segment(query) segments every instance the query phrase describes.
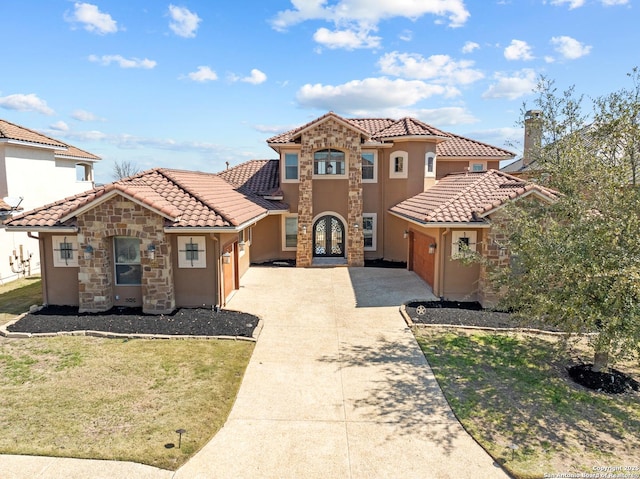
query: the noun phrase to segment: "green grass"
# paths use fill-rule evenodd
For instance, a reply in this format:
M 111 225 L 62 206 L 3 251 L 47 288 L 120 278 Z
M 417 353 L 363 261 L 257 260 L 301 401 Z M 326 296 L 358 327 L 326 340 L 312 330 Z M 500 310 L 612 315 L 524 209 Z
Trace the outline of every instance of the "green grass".
M 570 350 L 563 341 L 545 336 L 477 332 L 471 333 L 421 329 L 416 331 L 416 336 L 447 398 L 460 421 L 482 446 L 517 478 L 543 478 L 544 474 L 593 472 L 595 466 L 622 466 L 637 465 L 640 446 L 640 402 L 638 393 L 611 395 L 589 391 L 576 385 L 568 378 L 565 368 L 576 354 L 589 354 L 579 349 Z M 622 369 L 636 377 L 640 376 L 638 365 L 626 364 Z M 510 448 L 513 443 L 518 447 L 515 451 Z
M 14 319 L 19 315 L 29 310 L 30 306 L 42 304 L 42 287 L 40 277 L 34 275 L 34 277 L 19 279 L 0 286 L 0 325 Z
M 253 350 L 253 343 L 241 341 L 189 340 L 114 340 L 85 337 L 56 337 L 52 338 L 10 339 L 0 338 L 0 427 L 0 453 L 125 460 L 148 464 L 167 469 L 175 470 L 210 440 L 224 423 L 235 399 L 243 375 Z M 174 432 L 181 427 L 187 431 L 183 436 L 181 449 L 177 449 L 178 435 Z M 164 448 L 167 443 L 174 443 L 176 448 Z

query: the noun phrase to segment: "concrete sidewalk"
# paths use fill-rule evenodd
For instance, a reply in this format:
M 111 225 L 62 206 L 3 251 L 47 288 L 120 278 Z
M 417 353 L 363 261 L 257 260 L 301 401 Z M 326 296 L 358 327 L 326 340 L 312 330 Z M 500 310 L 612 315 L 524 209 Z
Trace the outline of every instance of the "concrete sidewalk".
M 463 429 L 450 410 L 421 351 L 398 311 L 400 303 L 413 299 L 428 299 L 431 295 L 425 284 L 414 273 L 398 269 L 352 268 L 277 268 L 253 267 L 242 279 L 243 285 L 230 302 L 229 308 L 254 313 L 264 319 L 264 327 L 246 372 L 235 404 L 225 425 L 211 441 L 185 465 L 174 473 L 129 463 L 0 455 L 0 478 L 138 478 L 142 479 L 269 478 L 478 478 L 504 478 L 508 477 Z

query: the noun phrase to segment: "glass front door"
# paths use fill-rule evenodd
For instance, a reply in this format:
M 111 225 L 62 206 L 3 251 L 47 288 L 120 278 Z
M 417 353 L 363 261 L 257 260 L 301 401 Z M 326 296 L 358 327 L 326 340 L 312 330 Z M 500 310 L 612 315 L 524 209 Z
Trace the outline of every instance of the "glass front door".
M 328 215 L 318 219 L 314 225 L 313 231 L 314 253 L 314 257 L 344 257 L 344 241 L 345 237 L 344 226 L 340 219 L 334 216 Z

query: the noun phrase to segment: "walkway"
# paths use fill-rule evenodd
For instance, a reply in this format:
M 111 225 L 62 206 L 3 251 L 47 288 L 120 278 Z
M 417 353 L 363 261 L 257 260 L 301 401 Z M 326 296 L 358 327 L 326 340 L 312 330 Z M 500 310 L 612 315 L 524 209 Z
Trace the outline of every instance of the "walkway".
M 242 278 L 242 286 L 229 304 L 230 308 L 254 313 L 264 318 L 264 327 L 248 367 L 235 404 L 227 423 L 209 443 L 185 465 L 175 473 L 129 463 L 0 455 L 0 476 L 4 479 L 40 478 L 90 479 L 113 478 L 143 479 L 334 478 L 356 479 L 373 478 L 504 478 L 508 477 L 466 433 L 453 416 L 413 336 L 399 315 L 398 306 L 406 300 L 429 298 L 426 286 L 414 273 L 398 269 L 352 268 L 268 268 L 254 267 Z

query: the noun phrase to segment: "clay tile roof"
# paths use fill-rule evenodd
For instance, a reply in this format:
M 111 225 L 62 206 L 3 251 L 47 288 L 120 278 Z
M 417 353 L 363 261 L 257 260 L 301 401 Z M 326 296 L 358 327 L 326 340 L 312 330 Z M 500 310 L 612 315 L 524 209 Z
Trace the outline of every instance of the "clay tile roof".
M 497 147 L 475 140 L 467 138 L 462 136 L 449 133 L 448 140 L 437 144 L 436 148 L 436 152 L 439 157 L 487 157 L 501 159 L 508 159 L 513 158 L 515 154 L 507 150 Z
M 62 157 L 78 158 L 92 160 L 100 160 L 101 158 L 97 156 L 73 146 L 54 139 L 32 130 L 1 119 L 0 120 L 0 141 L 4 139 L 7 140 L 39 144 L 50 147 L 56 151 L 55 156 Z
M 424 136 L 433 137 L 433 136 L 446 138 L 450 136 L 449 134 L 442 131 L 413 118 L 406 117 L 395 122 L 389 125 L 385 128 L 376 132 L 372 135 L 374 139 L 381 139 L 408 136 Z
M 7 222 L 9 227 L 23 228 L 70 227 L 75 225 L 74 212 L 80 214 L 95 201 L 107 195 L 119 192 L 166 216 L 166 225 L 173 227 L 234 227 L 258 218 L 267 212 L 267 205 L 272 202 L 237 191 L 234 186 L 214 174 L 157 168 L 79 194 L 16 216 Z
M 278 189 L 279 185 L 279 160 L 251 160 L 218 173 L 217 175 L 235 187 L 257 195 L 267 195 Z
M 268 144 L 288 143 L 293 141 L 305 130 L 316 124 L 318 124 L 331 119 L 347 124 L 351 124 L 355 128 L 365 135 L 370 136 L 370 132 L 362 126 L 338 115 L 333 112 L 329 112 L 301 126 L 289 131 L 280 134 L 270 138 L 267 141 Z
M 501 206 L 508 200 L 517 198 L 533 190 L 550 201 L 558 198 L 555 192 L 496 170 L 490 170 L 485 172 L 452 174 L 443 178 L 435 185 L 426 191 L 404 201 L 391 208 L 389 212 L 423 223 L 455 223 L 484 222 L 483 215 Z

